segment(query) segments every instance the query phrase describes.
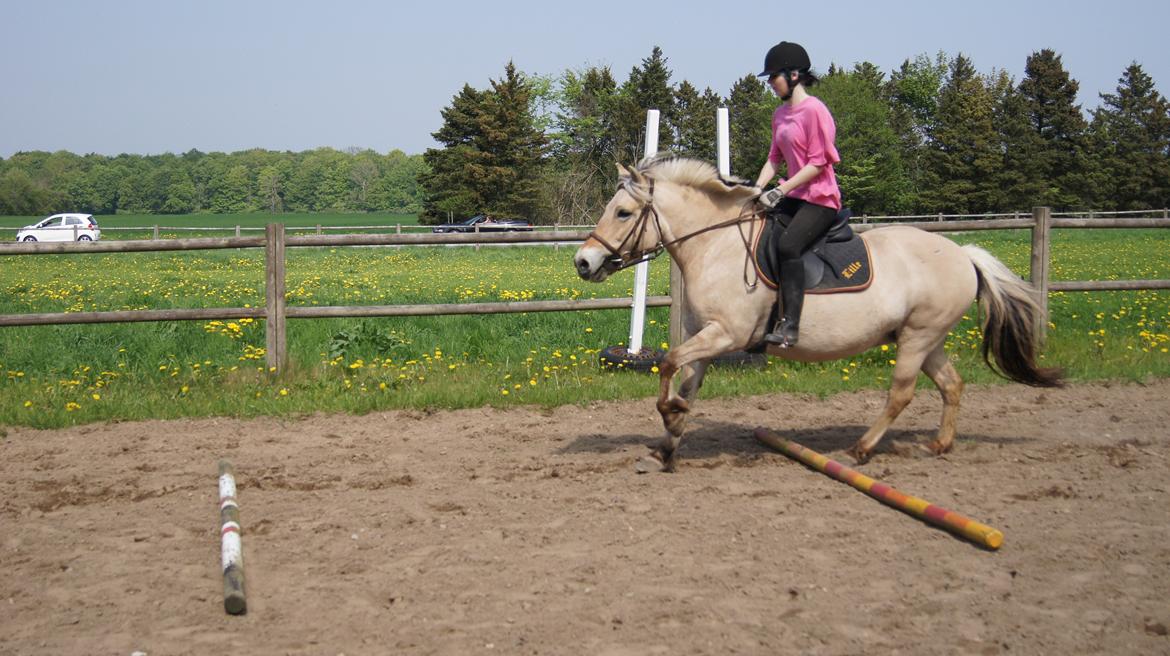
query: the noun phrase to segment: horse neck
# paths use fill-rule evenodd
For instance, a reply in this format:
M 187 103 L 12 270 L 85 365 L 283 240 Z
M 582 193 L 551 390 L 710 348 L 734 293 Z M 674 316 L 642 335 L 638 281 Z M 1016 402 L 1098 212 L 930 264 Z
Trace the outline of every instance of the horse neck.
M 740 215 L 743 210 L 741 202 L 728 195 L 716 195 L 689 187 L 671 185 L 678 191 L 660 203 L 664 227 L 664 237 L 667 243 L 683 238 L 682 242 L 668 245 L 667 250 L 685 274 L 689 263 L 704 259 L 724 258 L 734 254 L 742 255 L 744 251 L 723 247 L 725 242 L 742 244 L 743 238 L 738 227 L 730 226 L 702 232 L 704 228 L 732 219 Z

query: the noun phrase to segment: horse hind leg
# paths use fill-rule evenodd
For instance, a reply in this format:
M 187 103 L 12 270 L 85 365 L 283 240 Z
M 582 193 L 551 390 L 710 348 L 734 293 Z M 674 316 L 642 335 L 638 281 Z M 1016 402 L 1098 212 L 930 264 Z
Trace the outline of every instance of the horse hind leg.
M 957 417 L 960 406 L 960 399 L 964 386 L 963 380 L 947 356 L 942 344 L 930 353 L 923 364 L 923 370 L 937 386 L 943 399 L 943 411 L 937 436 L 926 448 L 936 455 L 941 455 L 951 450 L 956 432 Z
M 913 340 L 899 339 L 898 352 L 886 405 L 880 417 L 848 451 L 860 465 L 868 461 L 872 453 L 892 423 L 913 399 L 917 377 L 929 351 L 916 346 Z

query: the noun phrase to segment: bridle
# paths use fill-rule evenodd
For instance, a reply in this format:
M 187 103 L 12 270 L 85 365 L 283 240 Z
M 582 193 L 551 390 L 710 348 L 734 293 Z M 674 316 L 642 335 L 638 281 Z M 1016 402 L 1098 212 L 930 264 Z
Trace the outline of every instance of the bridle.
M 602 245 L 611 255 L 606 261 L 615 272 L 654 259 L 670 246 L 681 243 L 703 233 L 754 220 L 762 213 L 754 205 L 737 216 L 699 229 L 692 233 L 664 242 L 660 216 L 654 205 L 654 179 L 647 176 L 649 197 L 630 230 L 616 247 L 609 243 L 594 230 L 587 235 L 587 239 L 593 239 Z M 643 237 L 649 229 L 650 217 L 653 217 L 654 228 L 658 236 L 654 246 L 647 249 L 635 250 L 634 246 L 642 242 Z M 750 236 L 743 236 L 745 245 L 750 253 Z

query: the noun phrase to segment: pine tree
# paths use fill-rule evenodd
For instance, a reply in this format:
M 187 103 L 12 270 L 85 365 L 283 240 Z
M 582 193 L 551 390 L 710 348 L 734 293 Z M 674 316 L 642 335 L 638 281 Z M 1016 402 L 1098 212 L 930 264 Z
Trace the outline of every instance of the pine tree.
M 736 81 L 732 87 L 728 97 L 731 173 L 736 176 L 754 181 L 767 158 L 771 142 L 771 118 L 778 101 L 759 78 L 749 74 Z
M 641 67 L 633 67 L 626 82 L 622 85 L 611 108 L 610 137 L 621 163 L 633 163 L 644 157 L 646 113 L 648 109 L 657 109 L 660 113 L 657 151 L 668 151 L 673 145 L 674 92 L 669 83 L 671 72 L 666 66 L 667 60 L 659 47 L 655 46 L 650 57 L 643 59 Z
M 998 135 L 993 124 L 994 100 L 986 83 L 977 73 L 970 59 L 960 54 L 951 63 L 950 74 L 940 92 L 936 126 L 930 135 L 930 148 L 926 154 L 928 184 L 921 192 L 922 199 L 932 211 L 948 213 L 981 213 L 997 208 L 998 192 L 998 169 L 1002 161 Z
M 1075 102 L 1080 85 L 1064 70 L 1060 55 L 1049 49 L 1044 49 L 1029 56 L 1025 68 L 1025 75 L 1017 90 L 1024 100 L 1027 120 L 1039 143 L 1028 144 L 1036 149 L 1027 156 L 1034 159 L 1036 167 L 1028 174 L 1040 176 L 1036 182 L 1040 195 L 1032 201 L 1034 205 L 1044 205 L 1062 209 L 1086 204 L 1087 199 L 1082 198 L 1086 185 L 1086 173 L 1085 142 L 1087 127 L 1081 108 Z
M 675 92 L 673 121 L 677 134 L 674 140 L 677 154 L 712 162 L 717 159 L 717 152 L 716 138 L 717 134 L 716 120 L 717 110 L 721 103 L 721 98 L 708 87 L 701 95 L 689 81 L 683 80 Z
M 541 195 L 541 178 L 547 139 L 536 127 L 532 110 L 530 89 L 524 76 L 509 61 L 503 79 L 491 81 L 492 89 L 480 92 L 467 85 L 442 112 L 445 124 L 432 136 L 445 147 L 426 151 L 423 158 L 430 169 L 421 179 L 425 194 L 423 218 L 434 222 L 445 220 L 450 215 L 461 217 L 480 212 L 536 219 L 544 204 Z
M 1093 112 L 1092 125 L 1095 168 L 1100 175 L 1091 186 L 1098 194 L 1095 199 L 1100 208 L 1122 210 L 1170 207 L 1170 104 L 1156 89 L 1152 80 L 1135 61 L 1124 71 L 1114 94 L 1100 94 L 1104 105 Z
M 1001 72 L 992 84 L 995 101 L 994 121 L 999 137 L 1002 159 L 997 175 L 999 194 L 997 204 L 1000 209 L 1014 211 L 1025 211 L 1038 205 L 1046 204 L 1044 199 L 1053 197 L 1056 191 L 1046 172 L 1044 153 L 1045 146 L 1040 135 L 1031 125 L 1028 100 L 1018 89 L 1006 72 Z

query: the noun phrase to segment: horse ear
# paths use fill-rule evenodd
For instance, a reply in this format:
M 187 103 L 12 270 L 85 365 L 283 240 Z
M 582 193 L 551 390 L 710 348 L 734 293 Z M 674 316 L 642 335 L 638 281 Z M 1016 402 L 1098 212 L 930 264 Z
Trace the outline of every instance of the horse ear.
M 626 166 L 619 162 L 615 162 L 616 167 L 618 172 L 619 178 L 624 177 L 630 177 L 631 175 L 629 170 Z
M 638 185 L 646 185 L 646 176 L 633 167 L 627 167 L 628 174 L 633 182 Z

